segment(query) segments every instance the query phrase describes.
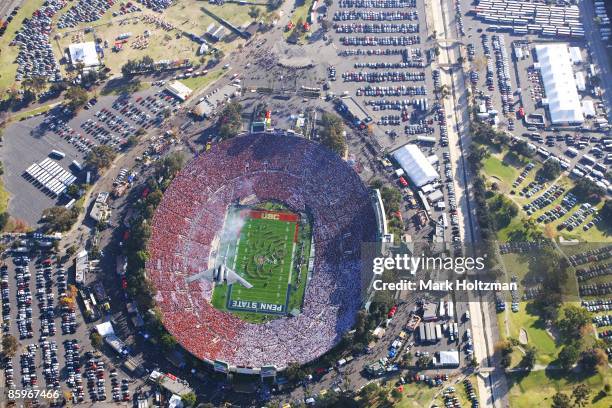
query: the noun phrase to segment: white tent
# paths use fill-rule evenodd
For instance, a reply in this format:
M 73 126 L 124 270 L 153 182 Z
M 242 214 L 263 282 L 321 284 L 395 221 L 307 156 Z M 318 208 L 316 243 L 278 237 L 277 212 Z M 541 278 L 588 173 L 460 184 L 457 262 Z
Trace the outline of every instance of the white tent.
M 439 351 L 439 359 L 437 363 L 438 366 L 455 367 L 459 365 L 459 351 L 455 350 L 451 350 L 447 351 Z
M 585 91 L 586 87 L 586 83 L 584 73 L 582 72 L 576 72 L 575 76 L 576 82 L 576 86 L 579 91 Z
M 592 100 L 584 100 L 582 103 L 582 107 L 584 116 L 588 118 L 589 117 L 595 117 L 596 114 L 593 102 Z
M 103 323 L 96 325 L 96 329 L 100 336 L 104 337 L 110 335 L 114 335 L 114 329 L 111 322 L 109 321 L 108 321 Z
M 412 182 L 418 187 L 422 186 L 436 180 L 439 176 L 434 168 L 427 158 L 419 148 L 419 147 L 413 144 L 407 144 L 396 150 L 392 154 L 395 159 L 404 170 Z
M 581 52 L 579 47 L 570 47 L 569 50 L 572 62 L 575 64 L 581 63 L 583 61 L 582 58 Z
M 191 95 L 193 91 L 188 87 L 179 81 L 172 81 L 166 86 L 166 90 L 174 95 L 182 101 L 184 101 Z
M 72 44 L 68 46 L 72 65 L 79 63 L 83 64 L 83 67 L 88 67 L 95 66 L 99 65 L 99 61 L 94 42 L 87 42 L 83 43 Z
M 535 47 L 538 59 L 547 99 L 550 117 L 553 124 L 570 123 L 582 123 L 584 119 L 572 67 L 572 63 L 567 44 L 563 43 L 550 43 L 552 44 L 538 45 Z

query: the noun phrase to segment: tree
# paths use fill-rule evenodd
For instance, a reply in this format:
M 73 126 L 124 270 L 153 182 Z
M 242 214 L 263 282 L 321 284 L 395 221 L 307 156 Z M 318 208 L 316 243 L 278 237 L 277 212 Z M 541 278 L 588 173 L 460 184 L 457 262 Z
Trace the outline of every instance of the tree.
M 584 178 L 580 178 L 576 183 L 572 191 L 573 194 L 578 197 L 583 197 L 588 200 L 592 202 L 599 202 L 601 198 L 605 193 L 605 190 L 600 187 L 591 180 Z
M 105 145 L 99 145 L 94 147 L 86 157 L 84 162 L 88 165 L 98 170 L 109 168 L 116 156 L 116 152 L 109 146 Z
M 226 105 L 226 106 L 221 113 L 218 120 L 219 135 L 222 139 L 226 139 L 234 137 L 242 130 L 242 106 L 239 102 L 233 101 Z
M 325 112 L 322 116 L 321 123 L 322 127 L 320 133 L 322 144 L 326 146 L 339 155 L 343 155 L 347 149 L 346 137 L 342 120 L 340 117 L 332 113 Z
M 293 382 L 301 381 L 306 378 L 306 373 L 299 363 L 295 362 L 291 362 L 293 363 L 289 363 L 286 370 L 286 374 L 288 379 Z
M 526 348 L 525 354 L 522 359 L 520 363 L 520 365 L 529 371 L 531 371 L 533 368 L 535 364 L 536 360 L 536 350 L 534 347 L 528 346 Z
M 65 93 L 65 97 L 68 101 L 68 105 L 75 111 L 79 110 L 82 107 L 88 102 L 88 95 L 86 90 L 80 87 L 76 86 L 70 86 Z
M 381 190 L 381 196 L 387 215 L 391 216 L 395 213 L 400 210 L 400 206 L 402 198 L 401 192 L 396 188 L 387 186 L 383 186 Z
M 277 9 L 282 5 L 283 1 L 284 0 L 268 0 L 267 3 L 267 7 L 269 11 L 272 11 Z
M 394 400 L 399 401 L 403 398 L 403 393 L 396 387 L 394 387 L 391 392 L 391 396 Z
M 411 352 L 407 352 L 402 355 L 402 357 L 401 362 L 403 367 L 406 368 L 407 368 L 411 365 L 413 360 L 413 356 Z
M 0 213 L 0 230 L 4 230 L 4 229 L 8 223 L 10 216 L 7 212 L 4 212 Z
M 167 351 L 171 351 L 177 344 L 177 340 L 171 334 L 166 332 L 162 334 L 160 338 L 160 342 L 163 348 Z
M 545 161 L 541 169 L 539 170 L 538 174 L 546 180 L 550 181 L 556 179 L 560 174 L 562 169 L 558 161 L 549 159 Z
M 196 397 L 195 393 L 191 392 L 187 393 L 188 394 L 183 395 L 181 399 L 184 405 L 188 407 L 194 406 L 196 402 L 197 397 Z
M 57 206 L 55 207 L 48 208 L 43 211 L 41 219 L 43 220 L 43 229 L 46 231 L 63 232 L 69 230 L 77 219 L 80 210 L 76 207 L 68 209 L 63 206 Z
M 423 369 L 429 367 L 432 361 L 432 358 L 428 356 L 420 356 L 417 361 L 416 364 L 417 367 Z
M 98 332 L 94 331 L 92 332 L 91 332 L 89 337 L 91 342 L 92 346 L 97 349 L 101 349 L 103 345 L 103 338 Z
M 157 164 L 156 169 L 156 179 L 162 178 L 171 180 L 181 170 L 184 165 L 185 161 L 184 155 L 180 152 L 173 152 L 167 156 Z
M 607 356 L 604 350 L 598 348 L 594 348 L 583 352 L 580 360 L 580 364 L 589 372 L 595 372 L 598 367 L 604 367 L 607 363 Z
M 558 391 L 555 395 L 554 393 L 552 400 L 553 400 L 552 404 L 552 408 L 571 408 L 572 405 L 569 396 L 563 393 L 559 392 Z
M 374 397 L 378 395 L 380 388 L 381 388 L 379 384 L 375 382 L 371 382 L 362 388 L 359 394 L 365 401 L 366 402 L 371 402 L 374 398 Z
M 557 322 L 557 326 L 563 335 L 568 339 L 579 339 L 581 336 L 582 330 L 591 320 L 589 312 L 584 308 L 573 305 L 567 305 L 563 310 L 561 315 Z
M 66 254 L 69 258 L 70 257 L 76 253 L 78 248 L 77 247 L 76 245 L 72 245 L 66 249 Z
M 580 407 L 583 407 L 587 405 L 590 394 L 590 390 L 586 384 L 579 384 L 573 389 L 572 394 L 575 404 Z
M 607 199 L 604 204 L 600 211 L 600 213 L 602 217 L 602 219 L 606 226 L 611 227 L 612 227 L 612 201 L 611 199 Z
M 570 344 L 563 347 L 558 356 L 558 363 L 564 370 L 569 371 L 578 360 L 580 353 L 579 347 L 575 344 Z
M 515 151 L 519 154 L 525 157 L 533 157 L 535 154 L 535 150 L 530 147 L 527 141 L 521 140 L 512 145 L 512 149 Z
M 5 334 L 2 338 L 2 352 L 5 356 L 10 357 L 12 358 L 15 354 L 19 346 L 19 342 L 17 340 L 14 336 L 9 334 Z
M 508 340 L 503 340 L 495 343 L 495 351 L 499 352 L 501 356 L 500 361 L 501 366 L 505 368 L 509 367 L 511 363 L 511 356 L 513 349 L 512 343 Z
M 256 19 L 258 18 L 260 14 L 260 10 L 255 6 L 251 6 L 248 13 L 251 18 L 255 20 Z
M 79 185 L 75 184 L 72 184 L 67 188 L 66 193 L 74 198 L 78 198 L 79 191 L 80 189 Z

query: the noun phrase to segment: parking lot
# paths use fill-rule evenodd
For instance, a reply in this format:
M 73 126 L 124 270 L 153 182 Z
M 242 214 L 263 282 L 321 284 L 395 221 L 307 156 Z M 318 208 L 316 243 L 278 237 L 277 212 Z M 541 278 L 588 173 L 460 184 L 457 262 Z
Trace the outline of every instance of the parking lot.
M 609 140 L 607 118 L 609 110 L 601 96 L 599 68 L 591 46 L 584 39 L 568 37 L 553 38 L 534 34 L 516 34 L 507 30 L 497 31 L 489 25 L 468 15 L 462 18 L 466 34 L 464 38 L 468 58 L 471 63 L 470 79 L 478 107 L 482 104 L 483 108 L 478 112 L 487 112 L 480 116 L 502 130 L 508 131 L 518 140 L 526 140 L 542 160 L 557 159 L 565 170 L 578 170 L 577 177 L 586 177 L 600 183 L 606 190 L 608 185 L 605 175 L 612 160 L 609 156 L 612 142 Z M 584 89 L 577 89 L 582 102 L 592 103 L 594 112 L 581 124 L 552 125 L 545 103 L 547 97 L 538 64 L 536 45 L 562 42 L 576 48 L 572 68 L 575 76 L 585 79 Z M 463 10 L 467 11 L 474 6 L 468 0 L 461 0 Z
M 71 390 L 74 396 L 74 401 L 94 401 L 108 398 L 118 400 L 123 399 L 126 394 L 122 390 L 128 387 L 120 384 L 117 371 L 108 367 L 108 360 L 87 347 L 89 333 L 78 307 L 75 294 L 71 294 L 66 268 L 56 266 L 55 260 L 44 255 L 32 259 L 25 253 L 11 257 L 0 269 L 2 292 L 3 333 L 11 334 L 20 341 L 21 345 L 13 359 L 4 360 L 4 373 L 6 386 L 10 388 L 48 390 L 57 391 L 60 396 L 64 396 L 64 391 Z M 75 301 L 69 301 L 65 299 L 70 297 Z
M 418 239 L 430 239 L 435 235 L 444 240 L 459 243 L 458 221 L 456 217 L 456 199 L 446 125 L 447 114 L 441 103 L 440 68 L 436 66 L 434 49 L 436 45 L 432 40 L 425 4 L 413 1 L 360 1 L 346 0 L 333 5 L 329 12 L 333 22 L 333 30 L 329 37 L 333 40 L 337 55 L 328 59 L 327 85 L 333 94 L 343 99 L 352 98 L 365 117 L 363 121 L 374 146 L 381 152 L 389 152 L 407 143 L 417 144 L 426 156 L 436 157 L 434 167 L 440 176 L 440 181 L 432 185 L 442 190 L 444 203 L 426 212 L 416 199 L 416 189 L 391 176 L 392 167 L 384 169 L 405 195 L 404 222 L 410 234 Z M 340 108 L 339 112 L 345 116 L 350 113 Z M 443 221 L 443 213 L 448 222 Z
M 167 113 L 178 112 L 180 105 L 178 100 L 159 87 L 152 87 L 146 90 L 130 95 L 111 95 L 94 98 L 75 116 L 65 110 L 60 106 L 51 110 L 46 114 L 15 123 L 5 129 L 2 148 L 5 186 L 12 196 L 9 202 L 9 211 L 13 216 L 24 220 L 30 225 L 36 225 L 43 210 L 54 205 L 65 205 L 70 199 L 64 195 L 56 198 L 47 195 L 24 177 L 24 172 L 33 162 L 39 162 L 50 154 L 52 150 L 58 150 L 65 154 L 64 158 L 53 157 L 64 169 L 73 171 L 79 178 L 78 183 L 85 181 L 85 174 L 72 166 L 72 160 L 82 165 L 87 154 L 93 146 L 105 144 L 119 150 L 130 137 L 141 137 L 143 131 L 147 133 L 161 127 Z

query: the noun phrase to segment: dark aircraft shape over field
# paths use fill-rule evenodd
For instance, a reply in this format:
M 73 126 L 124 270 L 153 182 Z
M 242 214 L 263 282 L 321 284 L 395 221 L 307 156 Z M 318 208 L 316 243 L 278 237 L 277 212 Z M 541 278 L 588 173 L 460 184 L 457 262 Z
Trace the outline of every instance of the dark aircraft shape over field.
M 233 284 L 237 282 L 246 288 L 251 288 L 254 286 L 251 284 L 237 273 L 223 264 L 215 267 L 188 277 L 185 281 L 189 284 L 197 280 L 204 279 L 212 282 L 219 283 Z

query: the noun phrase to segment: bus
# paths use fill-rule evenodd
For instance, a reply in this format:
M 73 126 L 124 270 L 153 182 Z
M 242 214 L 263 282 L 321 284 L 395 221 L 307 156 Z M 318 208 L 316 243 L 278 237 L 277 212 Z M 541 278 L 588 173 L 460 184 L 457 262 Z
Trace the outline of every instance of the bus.
M 65 153 L 62 152 L 58 150 L 53 150 L 50 152 L 50 156 L 60 159 L 62 159 L 65 157 Z
M 81 171 L 82 171 L 83 167 L 82 166 L 78 161 L 74 160 L 71 163 L 71 164 L 76 170 Z

